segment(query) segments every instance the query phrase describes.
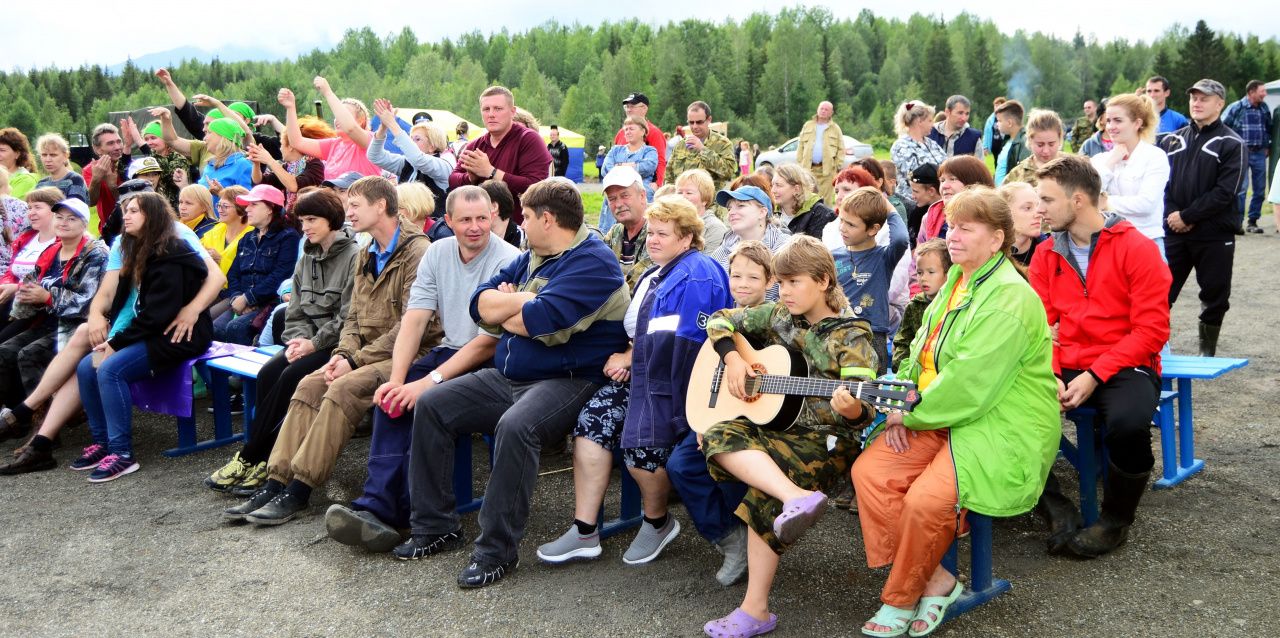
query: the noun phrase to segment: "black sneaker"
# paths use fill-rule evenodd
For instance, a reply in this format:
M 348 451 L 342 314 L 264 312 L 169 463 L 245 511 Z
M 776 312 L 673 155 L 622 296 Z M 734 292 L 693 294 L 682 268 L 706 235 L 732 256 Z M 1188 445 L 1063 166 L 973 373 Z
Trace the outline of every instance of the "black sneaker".
M 266 505 L 283 491 L 283 486 L 269 481 L 266 486 L 254 493 L 249 500 L 237 506 L 225 509 L 223 513 L 223 518 L 232 521 L 245 521 L 247 515 L 256 511 Z
M 519 562 L 518 558 L 504 564 L 492 564 L 478 561 L 473 558 L 469 565 L 460 573 L 457 579 L 458 586 L 466 589 L 479 588 L 494 584 L 501 580 L 509 573 L 515 570 Z
M 306 510 L 309 505 L 291 492 L 285 491 L 279 494 L 264 506 L 246 515 L 244 520 L 259 525 L 280 525 L 293 519 L 297 514 Z
M 451 532 L 446 534 L 434 535 L 413 535 L 407 540 L 394 548 L 393 553 L 397 559 L 406 561 L 419 559 L 447 551 L 452 551 L 463 547 L 464 542 L 459 532 Z
M 326 512 L 325 521 L 329 537 L 342 544 L 361 547 L 375 553 L 385 553 L 393 550 L 401 541 L 400 533 L 379 519 L 371 512 L 353 509 L 340 504 L 332 504 Z
M 1246 232 L 1254 234 L 1263 234 L 1264 232 L 1256 223 L 1250 222 L 1246 228 Z

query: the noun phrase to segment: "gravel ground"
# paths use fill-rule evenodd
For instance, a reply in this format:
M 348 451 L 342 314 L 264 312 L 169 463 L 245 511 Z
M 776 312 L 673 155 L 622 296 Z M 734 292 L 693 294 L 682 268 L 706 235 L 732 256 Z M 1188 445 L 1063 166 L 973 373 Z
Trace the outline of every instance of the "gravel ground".
M 720 556 L 695 534 L 681 507 L 673 510 L 687 529 L 654 564 L 631 568 L 620 563 L 629 535 L 606 540 L 604 557 L 594 563 L 554 568 L 537 563 L 534 547 L 561 534 L 572 513 L 570 473 L 546 475 L 537 488 L 520 570 L 499 585 L 478 591 L 460 591 L 453 583 L 467 556 L 463 551 L 407 564 L 354 550 L 326 539 L 322 515 L 329 502 L 345 502 L 358 495 L 369 439 L 351 442 L 328 489 L 317 491 L 308 516 L 276 529 L 223 525 L 218 512 L 234 502 L 200 487 L 201 479 L 231 456 L 229 447 L 173 460 L 159 453 L 175 443 L 172 419 L 141 414 L 135 426 L 142 471 L 116 482 L 91 486 L 64 466 L 88 438 L 83 426 L 67 432 L 58 470 L 1 480 L 0 545 L 6 564 L 0 576 L 0 634 L 8 636 L 115 634 L 158 636 L 441 636 L 468 635 L 555 636 L 697 636 L 704 621 L 734 609 L 743 588 L 721 589 L 713 580 Z M 1172 491 L 1148 492 L 1127 546 L 1102 560 L 1081 562 L 1045 556 L 1040 522 L 1029 515 L 996 522 L 996 573 L 1013 581 L 1013 592 L 941 628 L 946 636 L 1280 636 L 1268 594 L 1280 579 L 1276 542 L 1280 532 L 1280 489 L 1273 477 L 1279 473 L 1280 424 L 1264 403 L 1280 368 L 1280 356 L 1253 329 L 1280 314 L 1275 283 L 1258 275 L 1280 267 L 1280 240 L 1267 217 L 1267 235 L 1243 237 L 1237 256 L 1235 306 L 1229 314 L 1218 353 L 1252 358 L 1250 366 L 1221 380 L 1196 384 L 1198 452 L 1208 462 L 1204 472 Z M 850 635 L 876 610 L 883 574 L 866 569 L 856 518 L 833 510 L 783 562 L 772 598 L 781 636 Z M 1187 352 L 1195 348 L 1195 286 L 1191 283 L 1174 311 L 1174 351 Z M 545 470 L 566 467 L 568 456 L 547 459 Z M 476 534 L 475 514 L 463 517 L 466 534 Z M 477 483 L 488 478 L 477 446 Z

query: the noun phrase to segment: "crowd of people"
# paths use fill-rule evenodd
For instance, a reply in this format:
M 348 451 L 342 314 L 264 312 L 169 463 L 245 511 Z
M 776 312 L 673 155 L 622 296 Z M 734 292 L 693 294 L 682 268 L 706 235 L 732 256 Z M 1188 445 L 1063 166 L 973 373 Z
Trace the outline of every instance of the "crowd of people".
M 151 109 L 152 122 L 98 125 L 90 135 L 96 159 L 76 174 L 64 138 L 46 133 L 33 146 L 15 128 L 0 129 L 0 267 L 0 437 L 24 442 L 0 475 L 52 470 L 61 429 L 85 416 L 92 442 L 68 466 L 99 483 L 140 470 L 133 444 L 131 383 L 181 373 L 214 342 L 281 346 L 262 368 L 249 440 L 203 484 L 243 500 L 220 514 L 227 522 L 279 526 L 307 511 L 363 417 L 372 412 L 372 439 L 362 496 L 325 512 L 326 531 L 337 542 L 414 561 L 465 547 L 452 481 L 456 447 L 476 433 L 492 436 L 492 464 L 471 552 L 456 580 L 463 589 L 493 585 L 517 569 L 542 451 L 572 443 L 574 516 L 565 533 L 536 547 L 538 560 L 555 564 L 601 556 L 600 509 L 616 457 L 639 486 L 644 519 L 622 558 L 630 566 L 653 562 L 683 530 L 669 508 L 674 490 L 699 535 L 724 559 L 714 578 L 725 587 L 747 582 L 741 606 L 704 626 L 707 636 L 759 636 L 777 627 L 768 599 L 781 558 L 832 505 L 856 506 L 869 568 L 890 566 L 877 611 L 860 629 L 868 636 L 929 635 L 964 589 L 940 561 L 970 512 L 1003 517 L 1037 510 L 1048 522 L 1048 552 L 1093 559 L 1124 543 L 1154 464 L 1149 423 L 1159 398 L 1161 352 L 1168 352 L 1170 307 L 1193 270 L 1200 285 L 1199 354 L 1214 356 L 1229 300 L 1234 243 L 1245 211 L 1245 176 L 1252 180 L 1248 230 L 1256 233 L 1271 120 L 1254 83 L 1230 106 L 1223 85 L 1208 78 L 1187 88 L 1189 119 L 1168 108 L 1169 82 L 1153 77 L 1143 92 L 1088 103 L 1069 140 L 1061 115 L 1001 98 L 983 132 L 969 126 L 970 100 L 953 95 L 940 112 L 918 99 L 899 104 L 891 160 L 846 160 L 832 102 L 823 101 L 801 131 L 795 162 L 752 172 L 752 152 L 712 128 L 712 105 L 697 100 L 687 107 L 685 133 L 673 146 L 648 118 L 649 97 L 630 93 L 615 144 L 602 159 L 605 214 L 593 228 L 576 185 L 563 178 L 568 150 L 523 123 L 511 91 L 494 85 L 478 96 L 484 132 L 459 145 L 429 119 L 402 128 L 390 101 L 340 98 L 322 76 L 312 84 L 334 113 L 333 122 L 298 115 L 293 90 L 278 90 L 286 121 L 202 94 L 187 98 L 164 69 L 157 72 L 174 105 Z M 893 375 L 920 388 L 920 405 L 879 419 L 871 404 L 839 384 L 830 395 L 805 397 L 792 427 L 779 431 L 740 417 L 694 432 L 685 408 L 694 361 L 705 345 L 721 358 L 725 391 L 742 399 L 752 395 L 748 345 L 783 345 L 805 360 L 809 376 L 836 381 Z M 1065 411 L 1090 404 L 1106 423 L 1109 460 L 1101 517 L 1087 528 L 1051 473 Z

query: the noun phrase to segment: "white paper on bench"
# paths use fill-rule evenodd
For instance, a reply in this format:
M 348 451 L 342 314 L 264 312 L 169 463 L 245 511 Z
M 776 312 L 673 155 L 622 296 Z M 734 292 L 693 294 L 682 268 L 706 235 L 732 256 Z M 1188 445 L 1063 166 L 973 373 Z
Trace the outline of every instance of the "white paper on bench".
M 239 352 L 232 356 L 254 362 L 260 365 L 263 365 L 269 361 L 272 355 L 261 353 L 254 351 L 245 351 L 243 352 Z
M 211 360 L 208 364 L 212 367 L 256 379 L 261 368 L 262 364 L 251 361 L 234 356 Z

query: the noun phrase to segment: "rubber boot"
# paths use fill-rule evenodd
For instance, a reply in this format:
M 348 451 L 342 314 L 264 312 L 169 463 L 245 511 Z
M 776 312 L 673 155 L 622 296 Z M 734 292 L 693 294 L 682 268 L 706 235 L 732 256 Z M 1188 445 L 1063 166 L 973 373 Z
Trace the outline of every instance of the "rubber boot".
M 1201 322 L 1199 325 L 1199 354 L 1203 357 L 1211 357 L 1215 356 L 1217 344 L 1219 337 L 1221 326 L 1216 326 Z
M 1150 473 L 1128 474 L 1111 463 L 1104 489 L 1104 497 L 1099 518 L 1093 525 L 1076 533 L 1069 542 L 1066 549 L 1072 555 L 1082 558 L 1095 558 L 1111 551 L 1126 541 L 1137 508 L 1143 494 L 1147 489 Z
M 1073 502 L 1062 493 L 1060 485 L 1056 477 L 1051 471 L 1048 476 L 1045 487 L 1036 505 L 1036 511 L 1047 523 L 1049 530 L 1049 537 L 1047 541 L 1047 552 L 1052 555 L 1061 555 L 1067 553 L 1065 549 L 1069 541 L 1083 526 L 1081 514 Z

